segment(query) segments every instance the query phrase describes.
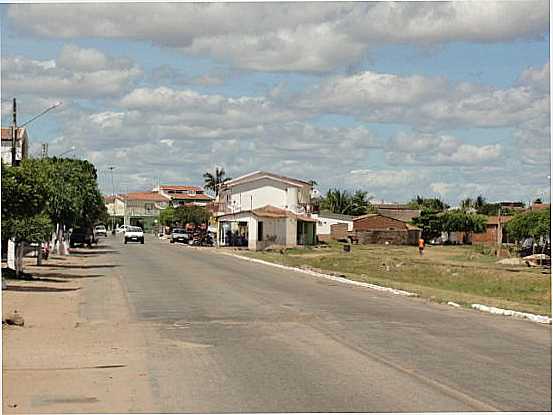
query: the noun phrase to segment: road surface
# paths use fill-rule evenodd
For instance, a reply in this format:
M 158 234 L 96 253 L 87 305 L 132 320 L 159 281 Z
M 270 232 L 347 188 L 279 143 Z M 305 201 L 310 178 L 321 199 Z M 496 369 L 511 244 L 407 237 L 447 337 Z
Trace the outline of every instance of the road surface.
M 249 262 L 216 253 L 211 249 L 196 249 L 151 238 L 144 244 L 123 244 L 120 237 L 109 237 L 106 242 L 116 251 L 107 260 L 119 265 L 110 271 L 117 274 L 126 292 L 133 322 L 145 335 L 149 382 L 158 412 L 353 412 L 454 411 L 551 411 L 551 328 L 539 324 L 428 303 L 418 299 L 400 297 Z

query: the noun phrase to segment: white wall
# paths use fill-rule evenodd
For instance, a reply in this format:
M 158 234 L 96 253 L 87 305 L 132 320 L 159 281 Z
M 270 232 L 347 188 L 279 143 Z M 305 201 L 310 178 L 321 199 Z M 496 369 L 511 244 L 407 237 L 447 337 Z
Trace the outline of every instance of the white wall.
M 256 209 L 267 205 L 271 205 L 276 207 L 285 209 L 288 205 L 287 197 L 286 184 L 267 179 L 262 179 L 254 182 L 237 185 L 228 190 L 231 192 L 230 203 L 224 201 L 231 206 L 234 206 L 236 210 L 247 210 Z
M 317 215 L 312 215 L 317 218 L 317 226 L 316 231 L 317 235 L 330 235 L 331 231 L 330 225 L 341 223 L 346 223 L 348 226 L 348 231 L 353 231 L 353 221 L 349 221 L 345 220 L 330 218 L 321 217 Z

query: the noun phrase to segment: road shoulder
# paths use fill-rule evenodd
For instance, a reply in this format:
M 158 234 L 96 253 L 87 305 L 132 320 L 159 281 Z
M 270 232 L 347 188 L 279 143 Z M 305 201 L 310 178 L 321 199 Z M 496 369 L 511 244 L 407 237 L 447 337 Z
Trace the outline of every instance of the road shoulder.
M 23 327 L 3 325 L 3 409 L 5 413 L 130 412 L 153 412 L 144 353 L 144 340 L 138 326 L 130 320 L 128 305 L 110 251 L 98 246 L 91 250 L 76 250 L 76 255 L 48 259 L 43 267 L 32 266 L 34 259 L 26 259 L 26 269 L 37 277 L 32 281 L 8 281 L 8 290 L 3 291 L 3 315 L 16 311 L 26 320 Z

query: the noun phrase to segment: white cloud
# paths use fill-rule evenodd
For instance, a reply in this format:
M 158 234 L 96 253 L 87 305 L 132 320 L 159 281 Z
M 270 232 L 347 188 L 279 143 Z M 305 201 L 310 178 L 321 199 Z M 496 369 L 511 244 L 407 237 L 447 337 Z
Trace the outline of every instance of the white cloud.
M 325 112 L 353 116 L 363 122 L 397 123 L 411 125 L 426 129 L 439 129 L 459 127 L 497 127 L 516 126 L 533 119 L 549 115 L 549 93 L 540 94 L 524 85 L 503 89 L 493 88 L 464 82 L 455 84 L 450 83 L 444 78 L 432 78 L 420 76 L 401 76 L 367 71 L 362 73 L 348 76 L 338 76 L 323 80 L 321 84 L 304 92 L 295 98 L 294 105 L 303 110 L 315 113 Z
M 386 159 L 390 164 L 449 165 L 455 164 L 464 165 L 478 165 L 501 161 L 502 153 L 502 146 L 498 144 L 477 145 L 464 143 L 459 139 L 448 135 L 438 135 L 426 133 L 407 133 L 403 132 L 392 138 L 386 145 Z
M 546 63 L 543 67 L 539 68 L 530 67 L 523 71 L 518 81 L 519 84 L 528 86 L 535 90 L 539 93 L 545 94 L 549 94 L 550 90 L 550 64 Z
M 116 96 L 124 92 L 134 80 L 141 75 L 142 71 L 127 59 L 117 59 L 109 57 L 94 49 L 82 49 L 70 44 L 62 49 L 59 57 L 55 60 L 40 61 L 18 56 L 8 56 L 2 58 L 2 93 L 8 96 L 12 95 L 31 94 L 39 96 L 75 97 L 92 98 Z
M 425 45 L 459 41 L 480 42 L 503 42 L 518 39 L 534 39 L 546 35 L 549 25 L 548 1 L 541 0 L 518 2 L 422 2 L 326 3 L 215 3 L 95 4 L 55 4 L 11 5 L 8 10 L 9 21 L 15 29 L 37 35 L 58 38 L 86 37 L 121 38 L 151 41 L 161 46 L 175 47 L 186 52 L 226 61 L 240 68 L 275 71 L 284 70 L 324 71 L 356 62 L 371 48 L 387 44 L 405 44 Z
M 348 182 L 353 185 L 362 186 L 365 188 L 377 188 L 375 189 L 386 188 L 392 186 L 405 188 L 420 181 L 425 175 L 423 173 L 411 170 L 381 170 L 362 169 L 349 171 L 350 175 Z

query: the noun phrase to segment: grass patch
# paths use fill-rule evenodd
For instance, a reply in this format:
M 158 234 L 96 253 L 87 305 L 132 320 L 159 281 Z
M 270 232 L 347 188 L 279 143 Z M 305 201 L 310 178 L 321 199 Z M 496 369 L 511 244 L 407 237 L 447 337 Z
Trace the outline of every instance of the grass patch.
M 289 266 L 308 267 L 341 274 L 351 279 L 414 292 L 425 298 L 442 302 L 452 301 L 462 304 L 482 303 L 488 305 L 547 315 L 551 316 L 551 294 L 550 275 L 542 273 L 542 270 L 496 264 L 496 258 L 470 246 L 434 246 L 426 248 L 424 257 L 419 257 L 417 247 L 373 245 L 353 245 L 351 253 L 343 253 L 340 244 L 334 243 L 328 247 L 305 249 L 298 248 L 277 252 L 245 252 L 244 255 Z

